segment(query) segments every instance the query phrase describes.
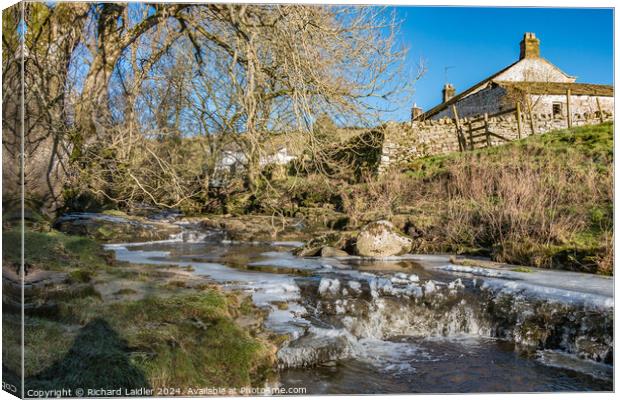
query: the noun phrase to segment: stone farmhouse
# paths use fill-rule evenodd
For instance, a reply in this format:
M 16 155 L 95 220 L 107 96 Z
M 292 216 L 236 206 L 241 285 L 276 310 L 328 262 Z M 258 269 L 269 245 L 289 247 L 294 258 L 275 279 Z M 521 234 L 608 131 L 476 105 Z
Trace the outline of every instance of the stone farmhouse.
M 546 114 L 556 119 L 566 119 L 568 113 L 582 115 L 613 111 L 614 102 L 612 86 L 583 83 L 576 83 L 576 77 L 567 74 L 541 56 L 539 39 L 532 33 L 525 33 L 520 44 L 520 55 L 519 60 L 458 94 L 452 84 L 446 83 L 442 91 L 443 99 L 442 103 L 425 112 L 415 106 L 412 111 L 413 121 L 438 120 L 446 117 L 455 118 L 454 109 L 460 118 L 478 116 L 485 113 L 492 115 L 514 108 L 517 102 L 521 103 L 524 113 L 531 112 L 535 114 Z M 567 95 L 571 101 L 567 103 Z
M 452 84 L 446 84 L 443 88 L 443 102 L 426 112 L 414 106 L 412 110 L 412 120 L 408 123 L 387 123 L 382 128 L 366 132 L 364 143 L 372 143 L 374 154 L 373 163 L 367 163 L 366 167 L 381 174 L 395 168 L 406 166 L 415 158 L 498 145 L 532 135 L 570 127 L 613 121 L 614 113 L 614 91 L 612 86 L 576 82 L 576 77 L 567 74 L 540 56 L 540 40 L 532 33 L 525 33 L 520 45 L 520 57 L 516 62 L 458 94 Z

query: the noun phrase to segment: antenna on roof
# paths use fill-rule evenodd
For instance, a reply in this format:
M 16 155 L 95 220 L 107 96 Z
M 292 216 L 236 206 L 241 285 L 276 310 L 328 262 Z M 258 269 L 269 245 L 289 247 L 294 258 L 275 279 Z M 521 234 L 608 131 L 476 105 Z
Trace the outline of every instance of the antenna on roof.
M 449 83 L 448 77 L 448 73 L 449 69 L 457 68 L 454 66 L 447 66 L 445 67 L 444 68 L 445 80 L 445 84 Z

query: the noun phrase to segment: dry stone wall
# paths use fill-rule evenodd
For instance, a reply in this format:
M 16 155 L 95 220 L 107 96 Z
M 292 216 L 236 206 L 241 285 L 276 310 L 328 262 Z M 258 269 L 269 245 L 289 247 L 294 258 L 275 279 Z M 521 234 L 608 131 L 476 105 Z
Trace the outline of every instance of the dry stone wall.
M 414 159 L 427 156 L 444 154 L 459 151 L 459 145 L 455 120 L 447 117 L 438 120 L 416 121 L 409 123 L 388 123 L 383 128 L 383 142 L 378 170 L 379 173 L 384 173 L 391 167 L 401 168 Z M 535 134 L 539 134 L 568 127 L 566 118 L 555 118 L 550 114 L 533 114 L 533 130 L 529 119 L 524 118 L 521 124 L 521 138 Z M 489 131 L 497 134 L 511 141 L 518 139 L 517 119 L 513 113 L 497 117 L 489 118 Z M 573 114 L 573 127 L 601 123 L 597 112 Z M 467 138 L 467 125 L 476 118 L 462 118 L 461 123 L 464 127 L 464 133 Z M 611 112 L 603 111 L 603 119 L 607 121 L 614 120 Z M 502 144 L 506 141 L 491 137 L 491 146 Z M 483 129 L 475 133 L 483 133 Z M 480 121 L 475 126 L 481 126 Z

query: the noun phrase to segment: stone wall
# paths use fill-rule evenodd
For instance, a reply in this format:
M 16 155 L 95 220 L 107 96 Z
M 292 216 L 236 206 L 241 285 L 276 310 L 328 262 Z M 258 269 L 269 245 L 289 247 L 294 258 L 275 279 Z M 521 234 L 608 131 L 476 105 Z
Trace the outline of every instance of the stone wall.
M 598 110 L 597 99 L 598 98 L 602 111 L 612 112 L 614 108 L 614 97 L 604 96 L 578 95 L 572 94 L 570 102 L 571 113 L 580 117 L 586 114 L 596 114 Z M 534 112 L 541 114 L 552 114 L 552 103 L 559 103 L 562 105 L 563 115 L 566 115 L 566 95 L 531 95 L 531 102 L 534 106 Z
M 487 87 L 476 92 L 456 102 L 455 105 L 460 118 L 475 116 L 486 113 L 491 114 L 495 114 L 505 109 L 514 108 L 514 101 L 511 102 L 506 99 L 506 90 L 500 87 Z M 452 107 L 447 107 L 430 118 L 434 120 L 439 120 L 443 118 L 454 118 Z
M 383 128 L 383 143 L 379 165 L 377 169 L 380 174 L 392 167 L 404 167 L 412 160 L 416 158 L 459 151 L 459 144 L 457 136 L 457 131 L 454 119 L 446 117 L 438 120 L 416 121 L 409 123 L 388 123 Z M 521 138 L 554 130 L 567 128 L 567 118 L 555 118 L 549 113 L 535 113 L 533 117 L 533 132 L 530 120 L 524 116 L 521 125 Z M 498 117 L 489 118 L 489 131 L 500 135 L 509 140 L 518 140 L 517 122 L 515 114 L 506 114 Z M 581 99 L 584 107 L 577 107 L 577 99 L 572 99 L 571 105 L 576 104 L 575 108 L 583 112 L 573 114 L 573 126 L 591 125 L 601 123 L 597 112 L 586 112 L 585 104 L 591 105 L 591 99 L 587 100 Z M 464 127 L 465 136 L 467 136 L 467 125 L 477 118 L 464 118 L 460 120 Z M 606 122 L 614 119 L 611 111 L 603 111 L 603 117 Z M 496 146 L 505 143 L 505 141 L 491 137 L 491 145 Z M 474 126 L 479 126 L 483 123 L 477 122 Z M 483 133 L 483 129 L 475 133 Z M 613 110 L 613 106 L 607 109 Z
M 511 95 L 505 88 L 498 86 L 490 86 L 467 96 L 455 103 L 455 107 L 460 118 L 478 116 L 488 112 L 489 115 L 498 113 L 515 107 L 515 95 Z M 614 98 L 609 96 L 577 95 L 573 94 L 571 97 L 571 113 L 576 114 L 593 114 L 598 111 L 597 96 L 602 110 L 610 112 L 614 109 Z M 530 95 L 530 101 L 533 106 L 533 112 L 539 114 L 551 114 L 553 111 L 553 103 L 560 103 L 566 116 L 566 94 L 545 94 L 543 95 Z M 429 119 L 438 120 L 444 118 L 454 118 L 452 107 L 450 106 L 438 112 Z

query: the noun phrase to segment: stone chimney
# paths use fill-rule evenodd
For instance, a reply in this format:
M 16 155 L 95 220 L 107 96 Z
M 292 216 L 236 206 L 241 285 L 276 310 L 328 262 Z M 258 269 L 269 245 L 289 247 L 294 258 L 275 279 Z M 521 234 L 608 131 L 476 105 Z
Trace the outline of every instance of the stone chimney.
M 529 58 L 540 58 L 540 40 L 536 37 L 534 33 L 528 32 L 524 34 L 524 36 L 520 44 L 520 59 Z
M 414 103 L 414 104 L 411 111 L 411 118 L 413 122 L 415 120 L 423 114 L 423 112 L 422 108 L 418 107 L 417 104 Z
M 455 96 L 455 89 L 453 85 L 449 83 L 446 83 L 443 88 L 442 90 L 443 100 L 444 104 L 446 102 Z

